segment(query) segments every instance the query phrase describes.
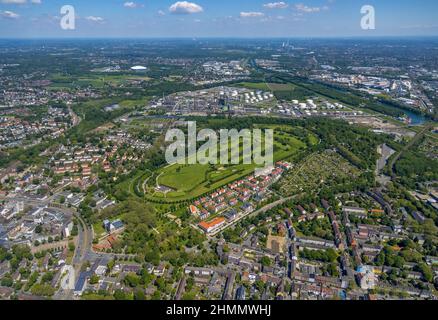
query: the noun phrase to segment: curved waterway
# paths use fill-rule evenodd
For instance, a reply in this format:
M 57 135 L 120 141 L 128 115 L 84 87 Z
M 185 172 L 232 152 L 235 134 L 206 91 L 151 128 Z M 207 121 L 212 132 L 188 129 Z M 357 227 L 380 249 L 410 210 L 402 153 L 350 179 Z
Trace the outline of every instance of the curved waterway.
M 426 122 L 426 117 L 421 114 L 420 114 L 406 110 L 402 110 L 411 120 L 411 121 L 410 125 L 416 125 L 414 126 L 421 125 Z

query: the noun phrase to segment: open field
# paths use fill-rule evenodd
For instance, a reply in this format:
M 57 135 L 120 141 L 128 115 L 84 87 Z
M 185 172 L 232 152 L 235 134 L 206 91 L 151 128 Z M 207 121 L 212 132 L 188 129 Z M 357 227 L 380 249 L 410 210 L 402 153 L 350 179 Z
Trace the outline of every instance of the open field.
M 302 88 L 291 83 L 272 83 L 274 82 L 258 83 L 244 82 L 237 85 L 250 89 L 266 91 L 272 92 L 277 100 L 288 100 L 297 99 L 301 101 L 311 98 L 315 99 L 316 98 L 321 96 L 309 90 Z
M 152 199 L 147 194 L 146 198 L 153 200 L 161 200 L 165 199 L 169 201 L 177 201 L 189 199 L 196 197 L 227 184 L 241 177 L 249 174 L 254 170 L 255 166 L 251 165 L 236 165 L 225 168 L 220 166 L 198 165 L 180 165 L 176 164 L 160 170 L 157 180 L 158 185 L 170 189 L 163 192 L 156 190 L 149 189 L 149 192 L 153 192 Z
M 242 87 L 249 89 L 267 91 L 271 91 L 271 90 L 267 84 L 263 82 L 257 83 L 247 82 L 243 82 L 236 85 Z
M 52 83 L 48 88 L 55 89 L 61 89 L 77 87 L 84 87 L 91 86 L 97 88 L 102 88 L 106 85 L 114 86 L 124 84 L 133 84 L 139 82 L 145 81 L 149 81 L 152 79 L 144 75 L 130 74 L 122 74 L 118 75 L 110 74 L 87 74 L 83 76 L 78 77 L 66 76 L 58 74 L 59 75 L 55 75 L 51 78 Z
M 180 191 L 188 191 L 194 186 L 202 183 L 206 181 L 206 177 L 210 170 L 209 166 L 197 164 L 193 165 L 176 165 L 165 168 L 160 174 L 159 178 L 157 179 L 159 184 Z

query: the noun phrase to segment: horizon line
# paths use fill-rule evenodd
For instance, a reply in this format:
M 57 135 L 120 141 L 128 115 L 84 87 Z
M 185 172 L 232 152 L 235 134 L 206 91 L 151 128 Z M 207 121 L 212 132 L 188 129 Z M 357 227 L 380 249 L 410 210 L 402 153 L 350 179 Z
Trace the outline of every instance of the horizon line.
M 137 37 L 121 36 L 98 36 L 94 37 L 83 36 L 73 37 L 58 37 L 60 36 L 52 37 L 0 37 L 0 40 L 94 40 L 98 39 L 107 40 L 146 40 L 151 39 L 158 40 L 156 39 L 171 40 L 189 40 L 212 39 L 372 39 L 391 38 L 395 39 L 400 38 L 438 38 L 438 35 L 366 35 L 368 36 L 360 35 L 352 35 L 320 36 L 300 36 L 294 35 L 296 36 L 199 36 L 201 37 L 193 36 L 141 36 Z

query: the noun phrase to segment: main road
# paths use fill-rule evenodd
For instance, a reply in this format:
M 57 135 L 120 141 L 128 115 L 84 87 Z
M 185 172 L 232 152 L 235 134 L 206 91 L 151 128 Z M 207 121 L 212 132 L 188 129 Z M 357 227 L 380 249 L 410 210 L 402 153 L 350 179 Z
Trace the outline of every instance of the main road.
M 76 213 L 75 216 L 78 221 L 78 240 L 77 245 L 72 262 L 75 269 L 76 276 L 78 276 L 82 266 L 83 262 L 87 261 L 88 255 L 92 252 L 93 232 L 92 228 L 89 227 L 78 213 Z
M 244 214 L 239 215 L 237 218 L 224 225 L 217 230 L 213 233 L 208 234 L 208 237 L 211 238 L 222 232 L 226 229 L 230 227 L 240 221 L 241 219 L 249 217 L 256 216 L 262 213 L 264 213 L 284 203 L 297 198 L 303 195 L 304 194 L 300 194 L 292 196 L 283 198 L 273 202 L 257 210 Z

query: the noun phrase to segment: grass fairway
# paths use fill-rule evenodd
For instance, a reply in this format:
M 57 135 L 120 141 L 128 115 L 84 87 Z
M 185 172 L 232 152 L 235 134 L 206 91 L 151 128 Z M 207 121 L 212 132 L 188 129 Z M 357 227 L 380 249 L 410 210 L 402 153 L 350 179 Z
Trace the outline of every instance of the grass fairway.
M 177 164 L 164 168 L 157 180 L 160 185 L 166 186 L 178 191 L 183 192 L 187 191 L 191 189 L 195 186 L 200 184 L 206 181 L 206 175 L 209 169 L 209 166 L 197 164 L 193 165 L 177 165 Z

